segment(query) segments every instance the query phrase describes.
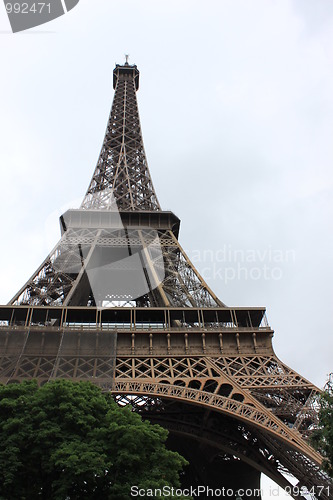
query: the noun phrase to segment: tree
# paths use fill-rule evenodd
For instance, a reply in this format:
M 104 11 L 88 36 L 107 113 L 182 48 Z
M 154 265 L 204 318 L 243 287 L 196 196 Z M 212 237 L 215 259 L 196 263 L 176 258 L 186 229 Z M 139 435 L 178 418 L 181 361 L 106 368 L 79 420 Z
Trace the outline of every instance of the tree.
M 323 465 L 323 469 L 333 478 L 333 375 L 331 374 L 323 392 L 320 398 L 319 423 L 319 428 L 314 433 L 312 437 L 312 441 L 315 447 L 320 451 L 324 458 Z
M 165 446 L 168 431 L 143 419 L 128 408 L 119 408 L 110 395 L 87 381 L 76 383 L 64 380 L 57 380 L 46 384 L 39 388 L 35 380 L 0 387 L 0 499 L 30 499 L 35 498 L 60 500 L 71 499 L 130 499 L 130 487 L 136 485 L 142 488 L 161 488 L 165 485 L 179 487 L 179 475 L 186 462 L 178 453 L 167 450 Z

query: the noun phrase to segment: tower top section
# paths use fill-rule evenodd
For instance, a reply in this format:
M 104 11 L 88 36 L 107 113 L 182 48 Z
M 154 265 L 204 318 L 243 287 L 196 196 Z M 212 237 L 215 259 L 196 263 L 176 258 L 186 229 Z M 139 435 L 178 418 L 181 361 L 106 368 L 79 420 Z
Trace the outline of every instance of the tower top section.
M 161 210 L 153 185 L 149 170 L 143 143 L 136 93 L 139 87 L 139 71 L 136 65 L 129 65 L 127 56 L 124 65 L 117 64 L 113 72 L 113 87 L 115 91 L 113 102 L 101 151 L 94 173 L 81 207 L 83 209 L 113 210 L 117 209 L 121 211 L 157 211 Z
M 121 65 L 117 64 L 113 72 L 113 89 L 116 89 L 117 83 L 119 78 L 126 80 L 134 79 L 135 87 L 137 91 L 139 88 L 139 70 L 138 70 L 136 65 L 129 65 L 129 64 L 126 59 L 125 65 Z

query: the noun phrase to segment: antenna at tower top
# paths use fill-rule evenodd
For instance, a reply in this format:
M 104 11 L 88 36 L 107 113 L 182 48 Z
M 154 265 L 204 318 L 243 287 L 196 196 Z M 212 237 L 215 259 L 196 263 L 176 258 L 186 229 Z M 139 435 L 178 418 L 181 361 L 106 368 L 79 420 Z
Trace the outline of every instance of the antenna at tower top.
M 125 54 L 125 65 L 128 65 L 129 63 L 128 64 L 129 54 Z

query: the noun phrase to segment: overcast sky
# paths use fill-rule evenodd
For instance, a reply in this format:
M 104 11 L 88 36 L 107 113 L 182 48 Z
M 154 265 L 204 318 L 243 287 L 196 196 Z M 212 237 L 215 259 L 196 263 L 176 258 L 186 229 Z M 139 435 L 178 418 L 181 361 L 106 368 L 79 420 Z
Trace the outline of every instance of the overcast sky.
M 140 71 L 139 107 L 146 152 L 154 184 L 162 207 L 174 211 L 182 220 L 180 242 L 221 300 L 229 306 L 267 306 L 268 320 L 275 331 L 274 346 L 277 354 L 284 362 L 321 387 L 333 369 L 332 354 L 333 237 L 332 230 L 333 201 L 332 148 L 333 118 L 333 3 L 329 0 L 122 0 L 80 0 L 78 6 L 65 16 L 37 28 L 12 35 L 4 7 L 0 7 L 1 80 L 0 105 L 0 176 L 1 190 L 0 303 L 7 303 L 35 270 L 59 238 L 57 216 L 68 206 L 77 207 L 84 195 L 97 161 L 113 96 L 112 73 L 115 63 L 122 63 L 127 52 Z

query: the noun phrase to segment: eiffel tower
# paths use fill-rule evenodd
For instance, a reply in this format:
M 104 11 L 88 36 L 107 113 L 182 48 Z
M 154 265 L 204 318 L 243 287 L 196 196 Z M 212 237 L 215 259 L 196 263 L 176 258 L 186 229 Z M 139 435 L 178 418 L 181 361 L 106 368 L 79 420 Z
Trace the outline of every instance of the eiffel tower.
M 321 456 L 311 447 L 308 438 L 317 421 L 316 407 L 319 389 L 279 360 L 272 347 L 273 331 L 266 320 L 265 307 L 227 307 L 212 291 L 192 264 L 178 241 L 180 221 L 174 213 L 161 210 L 149 171 L 142 138 L 136 93 L 139 87 L 139 72 L 136 65 L 131 65 L 127 62 L 114 68 L 113 76 L 114 98 L 100 155 L 81 208 L 69 210 L 60 217 L 61 239 L 34 274 L 6 306 L 0 306 L 0 381 L 7 384 L 35 378 L 41 384 L 54 379 L 89 380 L 113 394 L 119 405 L 130 405 L 144 417 L 167 428 L 170 433 L 169 444 L 190 460 L 190 465 L 183 484 L 238 488 L 259 488 L 262 472 L 295 497 L 306 496 L 305 489 L 318 498 L 332 498 L 333 489 L 329 478 L 321 470 Z

